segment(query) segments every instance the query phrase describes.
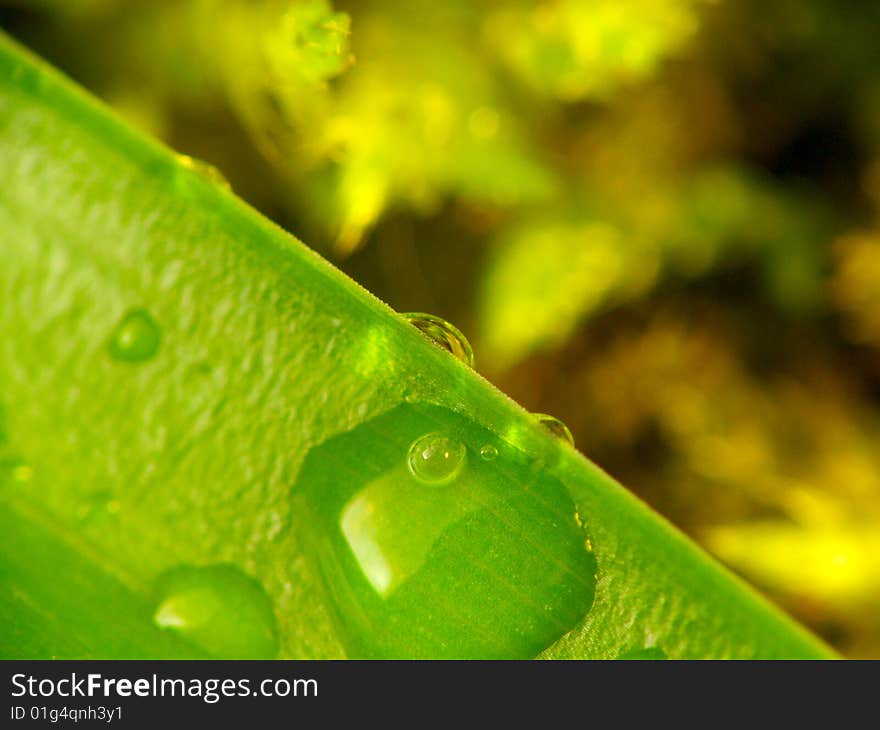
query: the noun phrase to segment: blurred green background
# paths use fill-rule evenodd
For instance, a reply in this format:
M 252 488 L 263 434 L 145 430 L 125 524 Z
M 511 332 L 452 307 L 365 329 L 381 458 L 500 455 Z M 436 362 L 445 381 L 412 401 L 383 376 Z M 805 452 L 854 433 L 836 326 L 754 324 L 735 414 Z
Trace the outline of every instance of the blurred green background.
M 850 657 L 880 657 L 880 42 L 880 3 L 839 0 L 556 0 L 443 0 L 436 2 L 293 0 L 0 0 L 0 25 L 115 107 L 131 123 L 221 170 L 235 191 L 400 311 L 428 311 L 449 319 L 471 337 L 479 371 L 530 410 L 555 414 L 571 426 L 579 448 L 695 539 Z

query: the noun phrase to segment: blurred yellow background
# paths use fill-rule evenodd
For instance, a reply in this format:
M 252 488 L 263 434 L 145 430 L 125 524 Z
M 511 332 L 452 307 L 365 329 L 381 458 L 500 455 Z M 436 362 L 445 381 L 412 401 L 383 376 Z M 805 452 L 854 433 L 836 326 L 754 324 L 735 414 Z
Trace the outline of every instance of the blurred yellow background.
M 553 413 L 569 425 L 580 449 L 725 562 L 850 657 L 880 657 L 880 42 L 880 3 L 833 0 L 555 0 L 443 0 L 432 2 L 313 0 L 0 0 L 0 25 L 113 105 L 123 117 L 182 152 L 215 164 L 236 191 L 400 311 L 428 311 L 451 320 L 470 336 L 480 372 L 532 411 Z

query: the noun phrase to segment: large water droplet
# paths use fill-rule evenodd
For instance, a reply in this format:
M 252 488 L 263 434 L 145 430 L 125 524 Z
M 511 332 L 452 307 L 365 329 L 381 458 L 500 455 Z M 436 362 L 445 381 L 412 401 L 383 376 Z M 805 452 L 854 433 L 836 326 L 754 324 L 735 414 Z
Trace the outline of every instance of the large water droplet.
M 141 362 L 152 358 L 158 351 L 161 338 L 161 329 L 151 315 L 145 309 L 133 309 L 126 313 L 115 328 L 108 343 L 108 349 L 111 356 L 115 359 L 127 362 Z
M 293 491 L 294 512 L 349 656 L 373 658 L 524 658 L 536 655 L 574 627 L 587 614 L 594 596 L 596 557 L 585 546 L 585 529 L 575 521 L 576 508 L 565 486 L 531 458 L 470 419 L 437 405 L 404 404 L 310 450 Z M 428 488 L 420 470 L 428 464 L 443 488 Z M 491 445 L 496 457 L 488 461 L 480 456 Z M 415 453 L 417 468 L 410 463 Z
M 153 618 L 156 625 L 200 646 L 215 658 L 262 659 L 274 658 L 278 651 L 278 630 L 272 603 L 259 583 L 234 566 L 222 564 L 201 567 L 181 566 L 162 575 L 157 582 L 158 599 Z
M 440 347 L 448 351 L 471 368 L 474 368 L 474 357 L 472 348 L 463 334 L 454 326 L 441 318 L 429 314 L 419 313 L 403 313 L 402 316 L 429 338 L 433 342 Z
M 462 443 L 438 433 L 431 433 L 416 439 L 411 446 L 407 455 L 408 464 L 411 472 L 419 481 L 429 484 L 445 484 L 454 479 L 461 469 L 465 461 L 466 453 L 466 447 Z
M 207 181 L 220 187 L 226 190 L 232 190 L 231 185 L 218 168 L 202 160 L 183 154 L 178 154 L 177 158 L 180 165 L 188 170 L 193 171 Z
M 619 660 L 665 660 L 669 658 L 663 649 L 657 646 L 651 647 L 645 647 L 628 650 L 621 653 L 615 658 Z
M 574 439 L 572 434 L 564 422 L 557 418 L 547 414 L 536 413 L 532 415 L 540 424 L 552 434 L 558 438 L 574 446 Z

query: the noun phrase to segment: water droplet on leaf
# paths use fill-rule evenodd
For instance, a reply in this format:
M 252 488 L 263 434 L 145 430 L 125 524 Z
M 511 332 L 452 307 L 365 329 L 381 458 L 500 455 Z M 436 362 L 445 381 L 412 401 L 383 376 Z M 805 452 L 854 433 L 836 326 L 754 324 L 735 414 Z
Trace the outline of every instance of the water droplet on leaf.
M 232 190 L 231 185 L 218 168 L 202 160 L 183 154 L 177 154 L 178 163 L 184 168 L 197 174 L 207 181 L 220 187 L 226 190 Z
M 215 658 L 234 659 L 273 659 L 278 653 L 278 630 L 272 603 L 260 584 L 232 565 L 212 565 L 203 567 L 180 566 L 162 575 L 157 582 L 159 596 L 153 618 L 155 624 L 163 629 L 177 633 L 183 638 L 198 645 Z
M 454 326 L 441 318 L 429 314 L 419 313 L 406 313 L 401 315 L 424 334 L 433 342 L 440 347 L 448 351 L 469 367 L 474 368 L 474 358 L 473 351 L 469 343 L 462 333 Z
M 547 414 L 535 413 L 533 415 L 540 424 L 552 434 L 558 438 L 574 446 L 574 439 L 568 427 L 559 419 Z
M 313 448 L 307 455 L 293 490 L 293 509 L 347 651 L 354 658 L 531 658 L 572 629 L 587 613 L 594 597 L 596 557 L 585 548 L 585 530 L 574 520 L 575 506 L 565 486 L 533 459 L 467 417 L 440 406 L 422 403 L 401 405 Z M 425 489 L 425 471 L 443 484 L 441 489 Z M 497 451 L 494 460 L 479 458 L 488 445 Z M 339 464 L 345 463 L 346 479 L 339 479 Z
M 483 460 L 488 461 L 494 460 L 498 455 L 498 451 L 496 447 L 490 444 L 486 444 L 480 448 L 480 455 Z
M 109 353 L 114 359 L 127 362 L 140 362 L 148 360 L 156 354 L 159 348 L 161 337 L 161 329 L 151 315 L 145 309 L 134 309 L 126 313 L 114 330 L 108 344 Z
M 457 475 L 464 463 L 466 454 L 466 448 L 462 443 L 438 433 L 431 433 L 416 439 L 411 446 L 407 455 L 408 464 L 411 472 L 419 481 L 429 484 L 444 484 L 449 482 Z

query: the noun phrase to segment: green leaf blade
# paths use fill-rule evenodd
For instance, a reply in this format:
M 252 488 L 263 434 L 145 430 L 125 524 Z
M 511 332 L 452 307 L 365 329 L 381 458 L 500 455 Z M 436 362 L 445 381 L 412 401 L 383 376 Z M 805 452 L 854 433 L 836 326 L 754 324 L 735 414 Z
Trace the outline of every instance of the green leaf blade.
M 157 582 L 175 568 L 229 565 L 257 583 L 268 598 L 277 623 L 278 657 L 314 658 L 381 654 L 367 621 L 355 641 L 339 627 L 362 600 L 340 600 L 323 574 L 301 503 L 303 465 L 314 450 L 409 402 L 431 405 L 475 425 L 561 486 L 588 529 L 596 565 L 595 596 L 579 595 L 580 617 L 558 642 L 538 641 L 547 658 L 607 658 L 656 646 L 671 658 L 828 657 L 830 651 L 719 566 L 587 460 L 546 433 L 525 412 L 304 246 L 160 147 L 122 125 L 79 90 L 6 39 L 0 39 L 0 166 L 4 181 L 0 202 L 0 400 L 6 420 L 4 452 L 26 469 L 0 475 L 0 504 L 12 537 L 0 541 L 0 611 L 10 629 L 0 647 L 3 657 L 62 655 L 118 657 L 227 654 L 231 645 L 206 642 L 202 632 L 156 627 Z M 119 358 L 108 346 L 131 311 L 146 311 L 158 331 L 136 358 Z M 401 607 L 396 619 L 413 631 L 393 654 L 424 655 L 418 629 L 426 619 L 424 604 Z M 521 591 L 542 591 L 536 570 L 525 569 Z M 442 572 L 421 600 L 440 595 L 451 574 Z M 449 539 L 475 553 L 484 544 L 465 534 Z M 506 603 L 503 625 L 517 629 L 516 601 Z M 230 602 L 232 615 L 260 616 L 260 610 Z M 327 468 L 345 479 L 345 453 Z M 480 607 L 476 585 L 466 599 L 471 609 Z M 526 521 L 529 511 L 516 508 L 516 519 Z M 52 572 L 61 592 L 43 579 Z M 101 603 L 102 592 L 118 598 Z

